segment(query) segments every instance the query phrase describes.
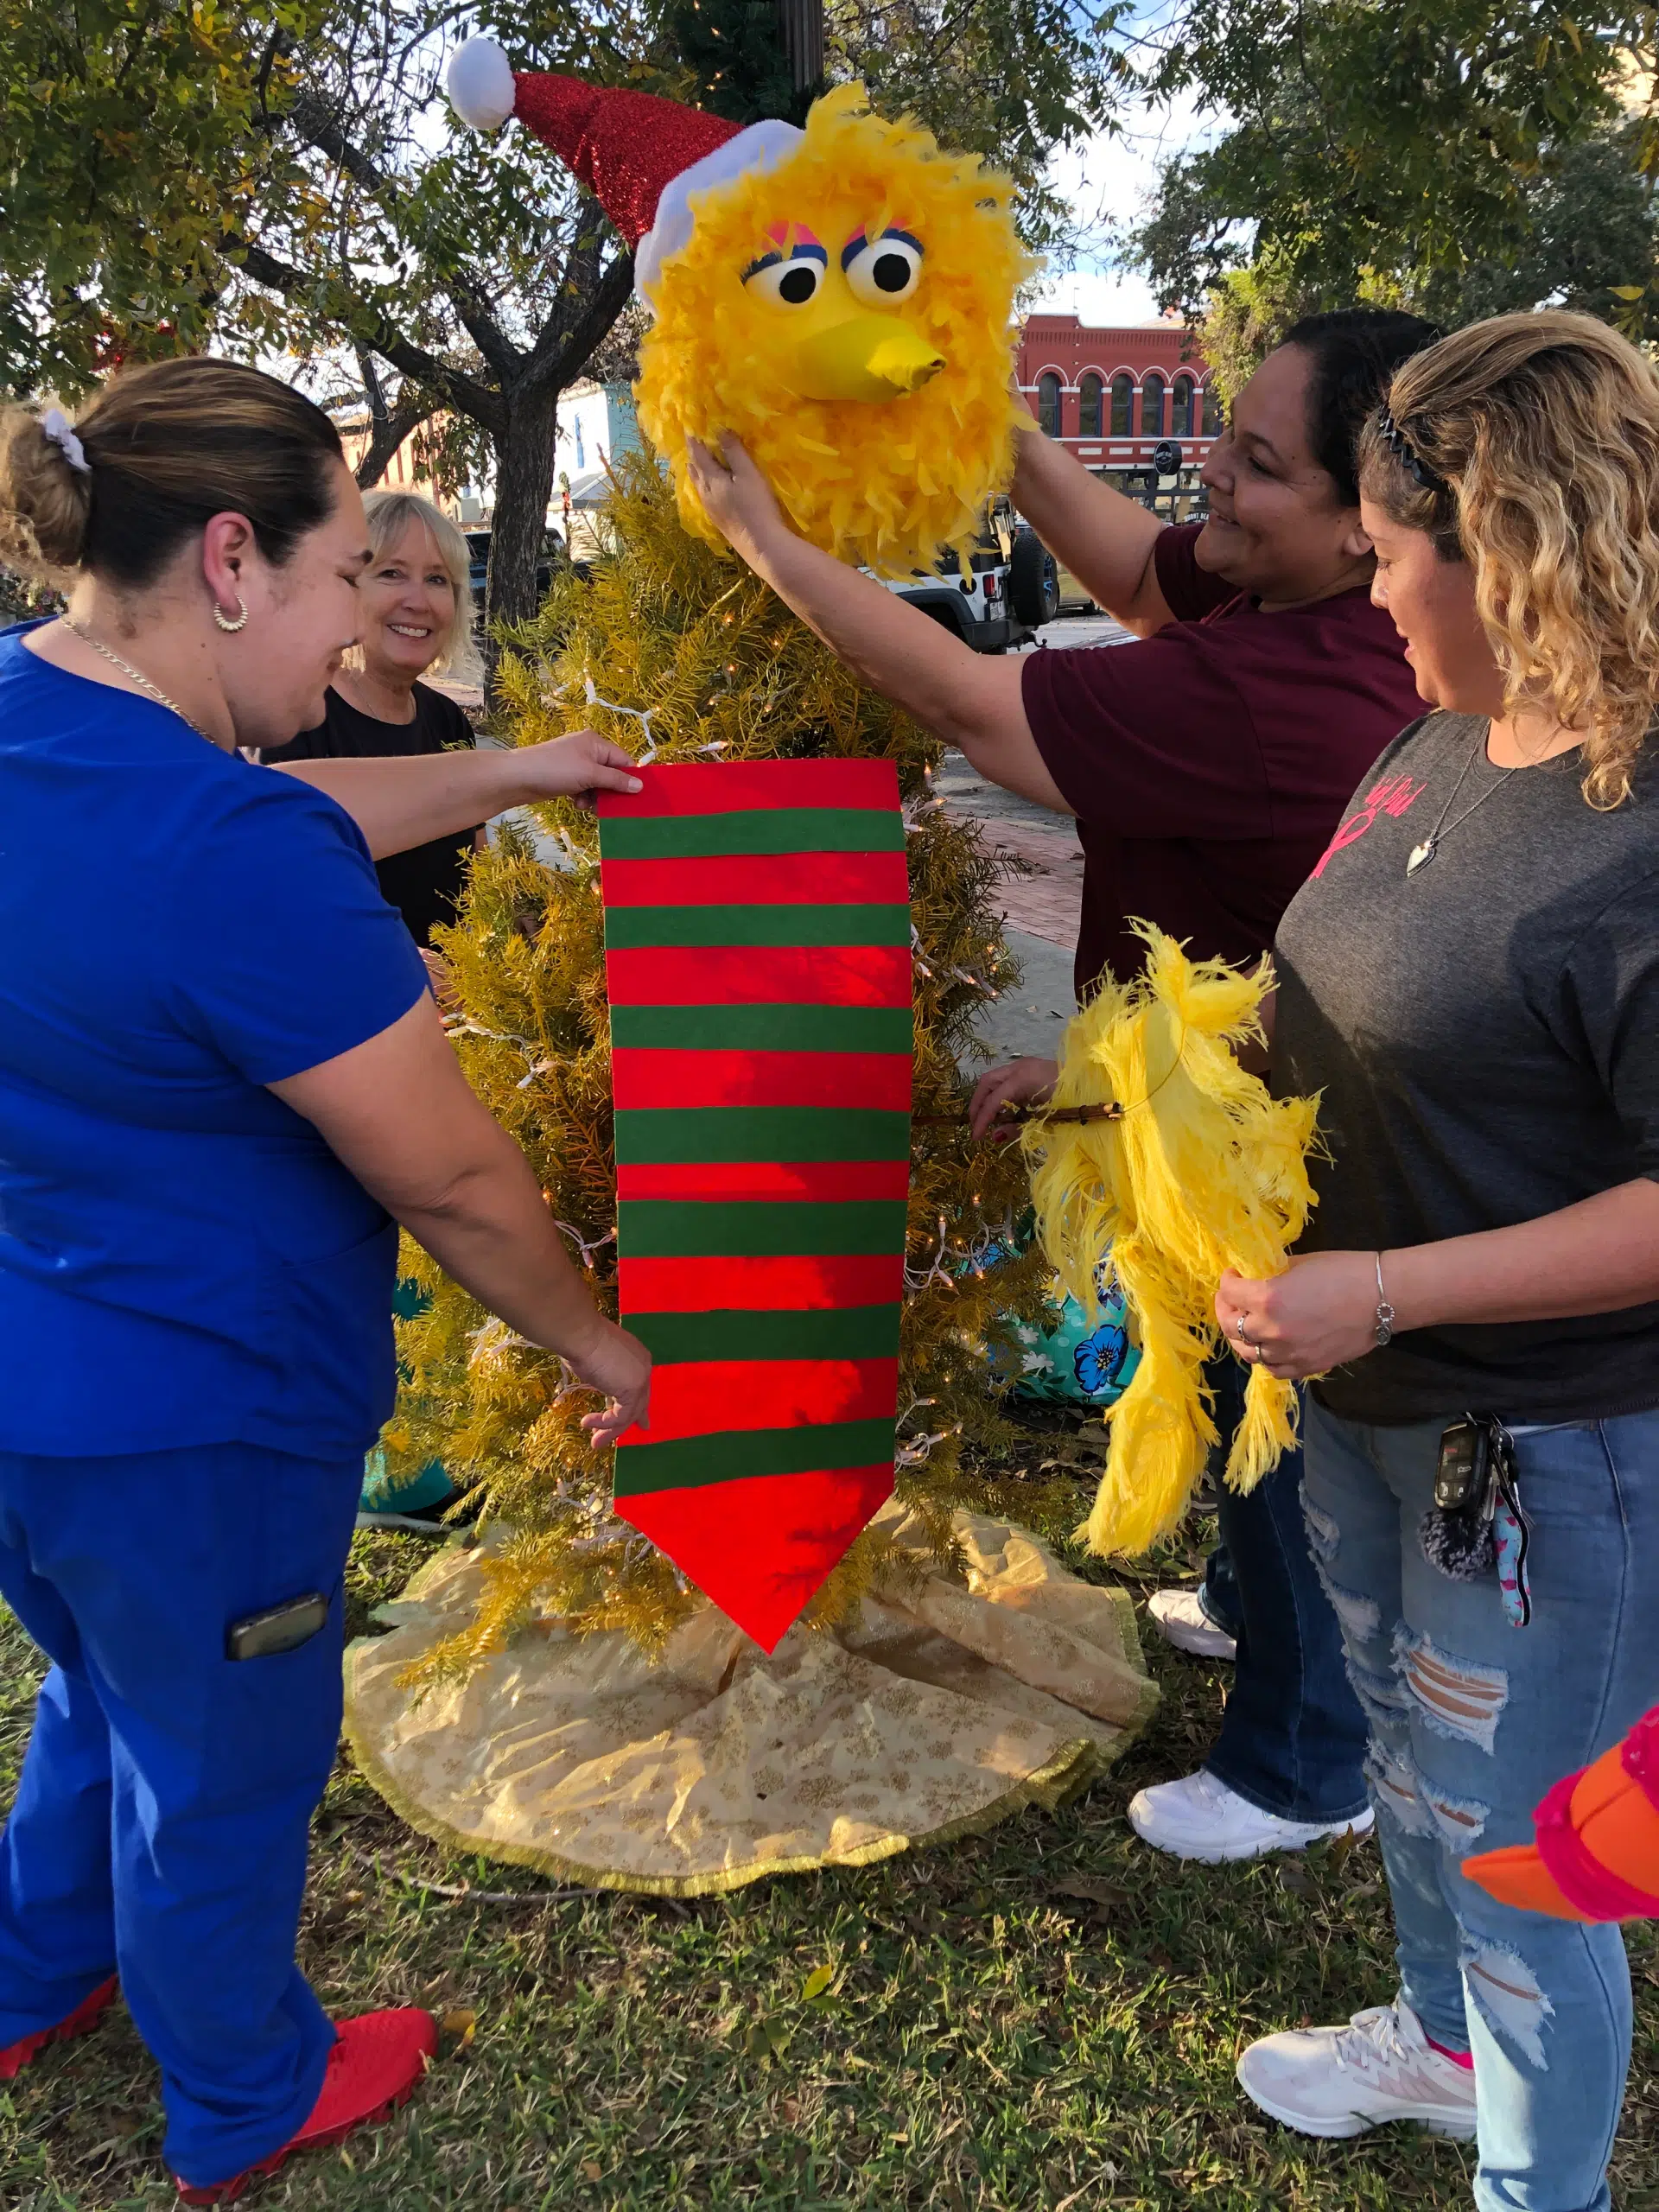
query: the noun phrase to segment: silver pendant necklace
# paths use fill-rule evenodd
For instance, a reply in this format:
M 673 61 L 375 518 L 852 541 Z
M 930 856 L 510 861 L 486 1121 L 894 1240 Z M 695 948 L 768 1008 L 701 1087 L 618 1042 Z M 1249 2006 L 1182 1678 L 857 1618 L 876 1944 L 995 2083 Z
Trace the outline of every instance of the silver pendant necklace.
M 188 715 L 156 683 L 65 613 L 58 617 L 65 627 L 110 662 L 152 697 L 181 719 L 198 735 L 211 744 L 217 744 L 216 741 Z
M 1405 872 L 1408 878 L 1414 876 L 1434 858 L 1442 837 L 1459 827 L 1517 771 L 1514 766 L 1506 771 L 1450 823 L 1446 818 L 1477 758 L 1484 752 L 1490 738 L 1490 722 L 1468 756 L 1436 823 L 1425 839 L 1413 848 L 1406 861 Z

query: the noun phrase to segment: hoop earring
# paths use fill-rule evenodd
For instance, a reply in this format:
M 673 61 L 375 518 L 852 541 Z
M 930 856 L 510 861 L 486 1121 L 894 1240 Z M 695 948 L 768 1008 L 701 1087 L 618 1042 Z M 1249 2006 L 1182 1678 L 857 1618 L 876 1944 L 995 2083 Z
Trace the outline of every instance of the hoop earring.
M 222 632 L 233 633 L 240 632 L 246 625 L 249 619 L 249 611 L 239 593 L 237 596 L 238 615 L 234 620 L 227 618 L 215 601 L 213 609 L 213 620 Z

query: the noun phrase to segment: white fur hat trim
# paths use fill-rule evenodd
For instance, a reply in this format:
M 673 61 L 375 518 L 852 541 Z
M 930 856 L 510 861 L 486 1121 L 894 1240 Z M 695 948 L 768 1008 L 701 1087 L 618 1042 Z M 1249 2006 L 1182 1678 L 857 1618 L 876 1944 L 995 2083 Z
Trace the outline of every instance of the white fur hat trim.
M 498 130 L 513 113 L 516 92 L 513 73 L 505 50 L 492 39 L 479 37 L 467 41 L 454 52 L 447 67 L 445 80 L 448 99 L 462 121 L 473 128 L 486 130 Z
M 802 142 L 804 132 L 782 120 L 768 118 L 749 125 L 666 183 L 659 195 L 653 225 L 636 248 L 635 276 L 637 290 L 648 296 L 659 278 L 664 264 L 690 244 L 693 228 L 692 196 L 751 173 L 772 169 L 788 158 Z

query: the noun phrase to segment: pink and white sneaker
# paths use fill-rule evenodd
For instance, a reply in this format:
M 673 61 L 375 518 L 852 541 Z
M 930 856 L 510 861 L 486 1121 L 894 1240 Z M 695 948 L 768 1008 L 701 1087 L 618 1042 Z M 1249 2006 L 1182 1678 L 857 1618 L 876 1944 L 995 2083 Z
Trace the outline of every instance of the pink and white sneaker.
M 1430 2044 L 1414 2012 L 1402 1999 L 1357 2013 L 1345 2027 L 1291 2031 L 1264 2037 L 1248 2047 L 1236 2063 L 1236 2077 L 1244 2092 L 1262 2111 L 1302 2134 L 1344 2139 L 1390 2122 L 1411 2121 L 1436 2134 L 1467 2141 L 1477 2133 L 1475 2074 Z

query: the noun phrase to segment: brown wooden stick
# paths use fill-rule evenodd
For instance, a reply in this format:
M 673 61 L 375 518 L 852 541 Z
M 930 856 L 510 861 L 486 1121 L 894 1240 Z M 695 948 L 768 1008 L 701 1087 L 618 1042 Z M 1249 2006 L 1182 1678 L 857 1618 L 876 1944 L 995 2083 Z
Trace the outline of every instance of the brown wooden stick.
M 1121 1104 L 1112 1103 L 1055 1109 L 1039 1105 L 1010 1107 L 1000 1109 L 992 1126 L 999 1122 L 1048 1122 L 1079 1123 L 1122 1119 L 1124 1109 Z M 919 1125 L 961 1125 L 970 1118 L 966 1109 L 951 1113 L 914 1115 L 912 1121 Z

